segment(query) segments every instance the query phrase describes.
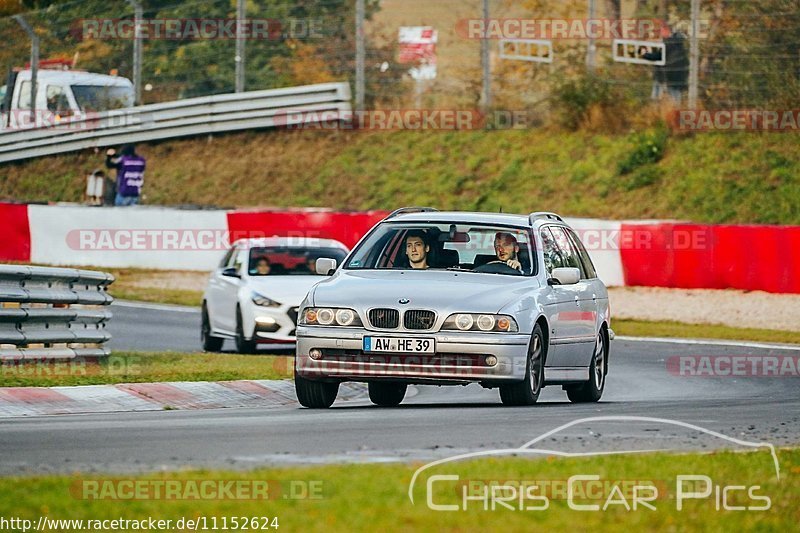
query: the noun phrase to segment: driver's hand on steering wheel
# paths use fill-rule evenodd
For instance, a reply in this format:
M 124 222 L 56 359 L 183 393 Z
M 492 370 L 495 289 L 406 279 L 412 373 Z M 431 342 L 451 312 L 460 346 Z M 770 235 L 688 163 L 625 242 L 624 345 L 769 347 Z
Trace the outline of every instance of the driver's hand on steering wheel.
M 515 270 L 522 270 L 521 262 L 515 259 L 511 259 L 507 261 L 504 263 Z

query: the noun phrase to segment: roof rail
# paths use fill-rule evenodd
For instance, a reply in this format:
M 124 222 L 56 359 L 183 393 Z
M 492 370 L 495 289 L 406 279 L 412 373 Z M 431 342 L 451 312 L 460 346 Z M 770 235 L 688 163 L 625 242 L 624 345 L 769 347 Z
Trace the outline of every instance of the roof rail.
M 385 219 L 389 219 L 402 214 L 424 212 L 437 212 L 438 210 L 434 208 L 428 207 L 424 207 L 412 206 L 410 207 L 403 207 L 395 210 L 388 215 Z
M 550 212 L 534 212 L 529 215 L 529 220 L 531 224 L 538 219 L 546 219 L 555 220 L 561 222 L 565 221 L 558 215 L 554 213 Z

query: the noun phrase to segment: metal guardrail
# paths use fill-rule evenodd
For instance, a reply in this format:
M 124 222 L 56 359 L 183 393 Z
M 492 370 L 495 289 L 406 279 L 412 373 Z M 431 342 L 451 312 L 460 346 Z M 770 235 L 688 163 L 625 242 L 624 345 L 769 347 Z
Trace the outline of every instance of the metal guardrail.
M 112 338 L 105 328 L 112 315 L 105 307 L 114 300 L 105 290 L 115 279 L 108 273 L 74 269 L 5 265 L 0 265 L 0 361 L 35 359 L 51 360 L 84 357 L 94 358 L 107 356 L 110 352 L 103 344 Z
M 317 115 L 329 121 L 349 117 L 351 112 L 350 89 L 348 83 L 325 83 L 298 87 L 218 95 L 141 106 L 99 113 L 94 116 L 74 117 L 51 127 L 0 130 L 0 163 L 96 147 L 108 147 L 177 137 L 316 122 Z

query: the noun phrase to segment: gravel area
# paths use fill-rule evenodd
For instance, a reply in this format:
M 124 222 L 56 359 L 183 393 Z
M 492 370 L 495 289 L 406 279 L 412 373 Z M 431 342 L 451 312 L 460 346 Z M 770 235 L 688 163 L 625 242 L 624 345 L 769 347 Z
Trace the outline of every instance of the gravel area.
M 790 294 L 775 294 L 757 291 L 655 288 L 647 287 L 618 287 L 609 289 L 612 318 L 658 321 L 666 320 L 699 324 L 716 324 L 791 331 L 800 331 L 800 295 Z

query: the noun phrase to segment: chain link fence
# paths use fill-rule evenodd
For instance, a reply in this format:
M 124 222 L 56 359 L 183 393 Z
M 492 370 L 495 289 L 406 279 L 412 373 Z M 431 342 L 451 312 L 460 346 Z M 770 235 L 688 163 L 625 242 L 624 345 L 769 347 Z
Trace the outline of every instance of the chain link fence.
M 367 108 L 478 109 L 485 103 L 480 35 L 469 32 L 483 18 L 484 0 L 366 0 L 365 45 L 365 104 Z M 503 58 L 514 53 L 501 40 L 514 34 L 507 27 L 484 41 L 489 47 L 491 108 L 525 111 L 545 123 L 555 117 L 573 128 L 590 121 L 629 124 L 629 115 L 653 106 L 654 66 L 613 61 L 613 38 L 607 32 L 596 40 L 580 34 L 551 35 L 547 62 Z M 700 2 L 699 41 L 699 106 L 708 108 L 796 107 L 800 89 L 800 0 L 704 0 Z M 245 3 L 248 33 L 244 38 L 244 90 L 256 90 L 331 81 L 355 82 L 355 0 L 250 0 Z M 236 20 L 237 0 L 142 1 L 145 33 L 142 46 L 142 102 L 148 103 L 233 92 L 236 86 L 237 38 L 230 24 Z M 41 60 L 60 59 L 72 62 L 73 68 L 100 73 L 115 73 L 133 80 L 133 3 L 125 0 L 81 0 L 56 4 L 21 14 L 41 37 Z M 691 0 L 487 0 L 490 21 L 564 21 L 572 30 L 576 20 L 597 19 L 666 21 L 683 36 L 686 56 L 690 52 Z M 399 62 L 398 30 L 408 26 L 430 26 L 437 30 L 435 79 L 414 80 L 408 70 L 414 65 Z M 0 18 L 0 64 L 3 68 L 22 67 L 30 61 L 30 40 L 16 20 L 7 16 Z M 686 106 L 686 90 L 680 89 L 681 102 L 672 106 Z M 526 53 L 543 54 L 537 46 Z M 587 67 L 592 45 L 595 51 Z M 647 37 L 658 42 L 659 34 Z

